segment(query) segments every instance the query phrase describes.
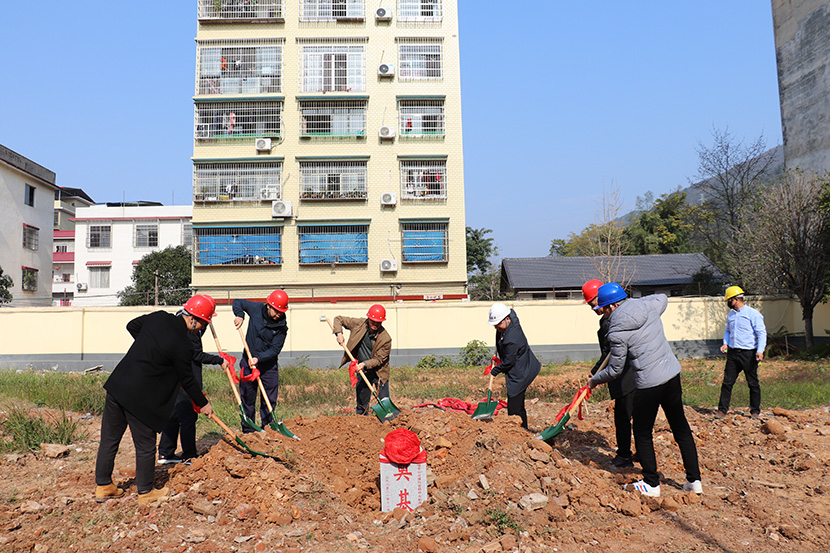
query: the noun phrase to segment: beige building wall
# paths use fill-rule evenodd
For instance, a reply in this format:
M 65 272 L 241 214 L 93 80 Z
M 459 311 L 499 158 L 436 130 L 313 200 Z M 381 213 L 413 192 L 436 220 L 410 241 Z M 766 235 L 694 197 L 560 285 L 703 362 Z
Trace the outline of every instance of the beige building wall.
M 152 311 L 153 307 L 65 307 L 59 308 L 0 309 L 0 334 L 3 338 L 3 347 L 0 351 L 0 368 L 54 368 L 58 370 L 78 370 L 101 364 L 111 370 L 133 343 L 125 325 L 133 318 Z M 425 355 L 456 355 L 470 340 L 480 340 L 494 348 L 494 329 L 486 323 L 490 303 L 479 302 L 394 303 L 388 307 L 385 326 L 393 338 L 392 364 L 397 366 L 414 365 Z M 593 359 L 599 356 L 596 335 L 599 318 L 578 300 L 517 302 L 513 305 L 535 354 L 547 362 L 575 361 Z M 331 319 L 338 315 L 364 317 L 370 304 L 357 303 L 339 304 L 322 303 L 292 305 L 287 313 L 288 335 L 279 362 L 284 365 L 303 361 L 316 369 L 337 366 L 342 354 L 322 316 Z M 666 335 L 679 358 L 714 354 L 722 342 L 727 310 L 720 298 L 671 298 L 662 319 Z M 748 303 L 763 313 L 768 332 L 804 332 L 798 301 L 781 298 L 750 298 Z M 240 339 L 232 323 L 233 317 L 230 306 L 219 306 L 214 323 L 222 346 L 231 352 L 241 352 Z M 823 329 L 830 329 L 830 305 L 820 304 L 816 309 L 814 323 L 817 337 L 825 336 Z M 208 334 L 203 340 L 206 351 L 217 351 Z
M 269 95 L 236 95 L 196 94 L 195 101 L 270 98 L 283 100 L 281 135 L 269 152 L 257 152 L 254 138 L 228 141 L 194 140 L 194 163 L 235 160 L 251 162 L 267 160 L 282 162 L 282 200 L 292 202 L 293 218 L 272 219 L 270 202 L 204 201 L 195 189 L 193 223 L 197 235 L 199 226 L 282 224 L 282 265 L 199 265 L 198 258 L 193 270 L 193 286 L 200 292 L 211 294 L 221 301 L 234 297 L 263 298 L 278 286 L 286 290 L 293 302 L 324 298 L 342 301 L 378 301 L 396 299 L 458 299 L 466 297 L 466 253 L 458 25 L 456 0 L 441 0 L 441 21 L 400 21 L 397 2 L 384 2 L 392 15 L 389 21 L 376 20 L 377 2 L 364 2 L 363 21 L 300 22 L 301 0 L 283 1 L 284 22 L 226 23 L 202 19 L 198 27 L 197 48 L 216 44 L 217 39 L 230 46 L 249 39 L 282 39 L 282 92 Z M 301 47 L 307 39 L 352 40 L 364 45 L 364 91 L 301 92 L 302 68 Z M 311 223 L 368 224 L 368 264 L 299 264 L 299 225 Z M 300 160 L 358 158 L 367 160 L 367 198 L 363 200 L 300 200 Z M 366 99 L 365 137 L 361 138 L 300 138 L 301 118 L 298 99 Z M 445 136 L 441 137 L 409 138 L 380 139 L 380 126 L 398 127 L 398 100 L 403 97 L 444 97 Z M 401 221 L 448 220 L 447 262 L 402 263 Z M 446 161 L 446 199 L 402 199 L 400 161 L 409 157 Z M 399 40 L 405 38 L 442 40 L 442 78 L 430 80 L 401 80 L 398 53 Z M 393 63 L 397 69 L 395 77 L 377 75 L 380 63 Z M 381 194 L 390 192 L 397 195 L 396 206 L 381 206 Z M 398 263 L 398 271 L 381 271 L 381 260 L 392 259 Z M 196 89 L 199 93 L 199 56 L 197 52 Z

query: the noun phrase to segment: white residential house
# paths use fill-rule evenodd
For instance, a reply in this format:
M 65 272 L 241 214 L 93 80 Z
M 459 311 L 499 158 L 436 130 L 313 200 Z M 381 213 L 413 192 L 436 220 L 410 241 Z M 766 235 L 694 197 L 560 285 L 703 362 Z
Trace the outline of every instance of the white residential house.
M 95 203 L 83 190 L 75 188 L 61 187 L 55 191 L 54 202 L 52 292 L 52 305 L 57 306 L 68 306 L 72 305 L 76 289 L 74 258 L 75 247 L 74 243 L 75 229 L 74 219 L 77 207 L 88 207 Z
M 49 306 L 52 300 L 51 273 L 52 251 L 53 196 L 57 187 L 55 173 L 27 158 L 5 147 L 0 144 L 0 265 L 4 274 L 12 278 L 13 284 L 10 290 L 13 298 L 9 305 L 14 307 Z
M 114 306 L 119 304 L 117 293 L 132 284 L 133 268 L 144 255 L 173 246 L 186 245 L 191 248 L 192 238 L 192 206 L 166 206 L 144 202 L 130 204 L 113 203 L 77 208 L 75 219 L 75 297 L 73 306 Z

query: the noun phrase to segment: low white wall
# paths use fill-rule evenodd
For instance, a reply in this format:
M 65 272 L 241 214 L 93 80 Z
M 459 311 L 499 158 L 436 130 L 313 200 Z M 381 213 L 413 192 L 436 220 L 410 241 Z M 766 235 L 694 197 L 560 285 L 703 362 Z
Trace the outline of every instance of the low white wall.
M 0 308 L 0 368 L 53 368 L 57 370 L 79 370 L 100 364 L 111 370 L 131 345 L 132 340 L 125 328 L 128 320 L 155 309 L 146 307 L 86 307 Z M 429 303 L 402 303 L 387 305 L 387 329 L 393 337 L 392 363 L 399 366 L 413 364 L 426 355 L 454 355 L 471 340 L 481 340 L 493 348 L 495 332 L 486 321 L 490 302 L 433 302 Z M 598 317 L 579 300 L 525 301 L 513 303 L 534 352 L 545 361 L 583 360 L 596 358 L 599 354 L 596 335 Z M 282 364 L 306 362 L 313 367 L 331 367 L 338 365 L 341 353 L 323 317 L 331 319 L 337 315 L 364 317 L 369 304 L 294 304 L 287 313 L 288 337 L 280 359 Z M 672 298 L 662 318 L 666 335 L 680 357 L 714 354 L 721 343 L 727 308 L 721 298 Z M 782 298 L 749 298 L 749 303 L 764 313 L 769 334 L 784 329 L 789 332 L 804 332 L 798 301 Z M 220 306 L 214 321 L 222 347 L 236 355 L 242 350 L 241 341 L 232 323 L 233 315 L 229 306 Z M 821 303 L 815 311 L 814 330 L 817 339 L 826 338 L 830 322 L 830 306 Z M 203 342 L 206 351 L 217 350 L 208 332 Z

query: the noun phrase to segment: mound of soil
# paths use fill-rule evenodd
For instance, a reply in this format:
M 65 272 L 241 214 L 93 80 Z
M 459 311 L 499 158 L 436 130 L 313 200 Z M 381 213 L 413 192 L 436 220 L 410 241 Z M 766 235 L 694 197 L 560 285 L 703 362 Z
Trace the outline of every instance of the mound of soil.
M 242 435 L 248 447 L 269 456 L 252 456 L 230 439 L 202 440 L 203 454 L 189 465 L 159 466 L 155 483 L 168 486 L 174 495 L 156 506 L 138 506 L 134 485 L 124 497 L 98 504 L 93 499 L 96 439 L 76 445 L 55 459 L 41 453 L 0 457 L 4 477 L 0 486 L 0 551 L 30 552 L 95 551 L 217 552 L 221 551 L 318 552 L 370 550 L 387 552 L 606 551 L 827 551 L 830 540 L 830 409 L 766 411 L 762 422 L 737 413 L 718 420 L 711 411 L 687 408 L 702 462 L 704 493 L 700 496 L 680 489 L 685 480 L 679 453 L 664 418 L 657 418 L 655 445 L 663 478 L 661 499 L 644 498 L 622 488 L 625 483 L 639 479 L 639 468 L 613 468 L 614 438 L 610 401 L 590 405 L 584 420 L 573 420 L 551 446 L 534 437 L 553 421 L 562 404 L 527 402 L 533 434 L 521 429 L 517 418 L 499 414 L 491 422 L 473 421 L 467 414 L 412 407 L 415 401 L 395 398 L 404 413 L 385 425 L 373 417 L 347 416 L 290 419 L 284 422 L 302 440 L 291 440 L 270 429 L 263 435 Z M 379 457 L 385 434 L 401 426 L 416 432 L 428 454 L 429 500 L 413 511 L 380 512 Z M 127 437 L 116 461 L 116 478 L 126 486 L 134 476 L 134 456 Z M 92 436 L 97 436 L 100 420 L 87 420 Z

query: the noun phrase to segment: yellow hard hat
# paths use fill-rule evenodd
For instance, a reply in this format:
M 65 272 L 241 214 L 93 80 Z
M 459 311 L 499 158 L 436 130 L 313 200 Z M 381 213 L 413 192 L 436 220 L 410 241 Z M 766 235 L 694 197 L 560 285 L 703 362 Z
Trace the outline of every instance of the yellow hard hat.
M 725 302 L 732 298 L 739 295 L 743 295 L 744 291 L 738 286 L 731 286 L 726 289 L 725 294 Z

